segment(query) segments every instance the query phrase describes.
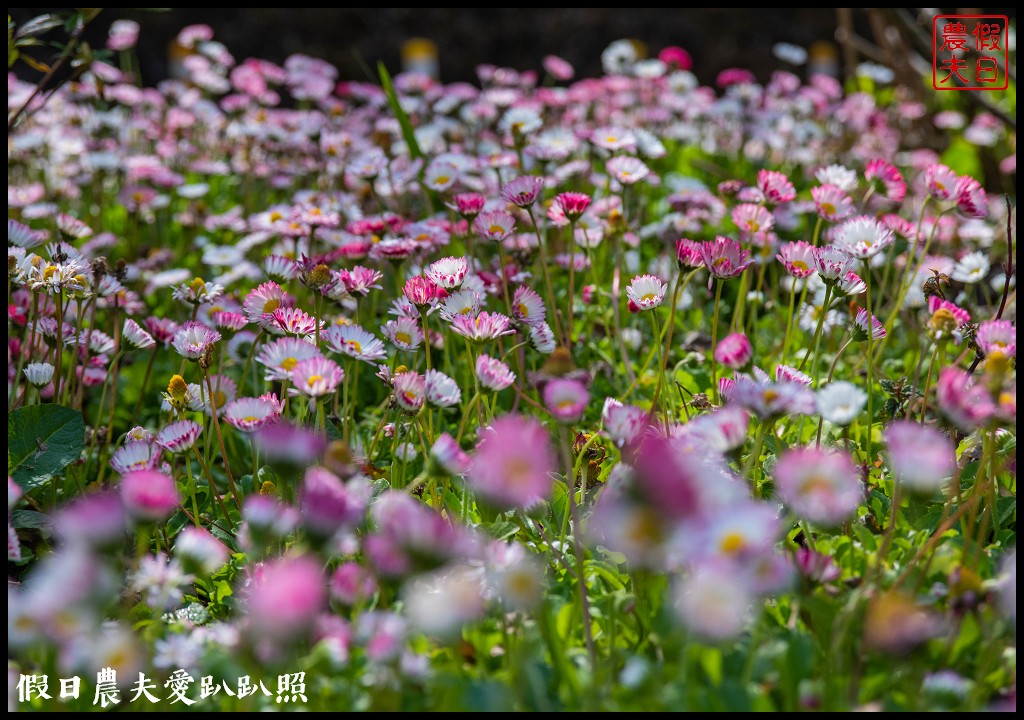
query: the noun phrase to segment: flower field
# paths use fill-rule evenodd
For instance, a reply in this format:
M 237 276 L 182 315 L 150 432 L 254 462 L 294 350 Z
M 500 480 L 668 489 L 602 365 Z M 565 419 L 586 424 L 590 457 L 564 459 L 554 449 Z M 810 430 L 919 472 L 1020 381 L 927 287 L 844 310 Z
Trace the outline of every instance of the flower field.
M 1015 131 L 985 111 L 930 107 L 898 87 L 776 71 L 764 85 L 742 68 L 721 73 L 714 87 L 701 86 L 679 47 L 645 60 L 624 40 L 604 51 L 604 76 L 578 79 L 567 61 L 549 56 L 537 72 L 481 65 L 475 86 L 380 70 L 379 82 L 340 81 L 334 66 L 302 54 L 278 63 L 236 57 L 201 24 L 180 31 L 181 77 L 144 88 L 133 75 L 137 25 L 119 20 L 110 30 L 109 51 L 47 89 L 9 73 L 8 237 L 9 706 L 19 710 L 730 710 L 1015 710 L 1016 343 L 1014 241 Z

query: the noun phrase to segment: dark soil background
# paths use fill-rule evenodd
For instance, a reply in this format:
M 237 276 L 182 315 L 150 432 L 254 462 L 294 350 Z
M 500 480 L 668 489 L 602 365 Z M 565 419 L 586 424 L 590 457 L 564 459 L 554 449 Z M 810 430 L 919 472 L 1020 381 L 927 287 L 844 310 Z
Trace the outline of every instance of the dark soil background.
M 369 79 L 366 72 L 382 59 L 391 70 L 399 71 L 401 43 L 416 36 L 434 40 L 440 52 L 440 73 L 442 81 L 475 80 L 474 67 L 483 62 L 522 69 L 539 69 L 542 57 L 553 52 L 574 64 L 578 77 L 600 74 L 600 52 L 613 40 L 630 37 L 645 43 L 651 56 L 667 45 L 678 45 L 690 51 L 700 80 L 711 83 L 720 70 L 738 65 L 752 70 L 763 80 L 780 65 L 771 52 L 774 43 L 784 41 L 807 47 L 818 41 L 834 42 L 838 16 L 835 8 L 773 9 L 704 8 L 667 10 L 651 8 L 293 8 L 178 8 L 156 13 L 130 9 L 108 9 L 95 21 L 88 38 L 102 48 L 107 28 L 116 18 L 131 18 L 143 25 L 138 53 L 146 83 L 166 77 L 168 45 L 183 25 L 207 22 L 236 58 L 259 57 L 278 62 L 297 51 L 327 60 L 339 68 L 342 79 Z M 49 10 L 44 8 L 8 8 L 16 22 Z M 869 37 L 868 20 L 862 12 L 854 12 L 855 31 Z M 1015 16 L 1015 10 L 985 9 Z

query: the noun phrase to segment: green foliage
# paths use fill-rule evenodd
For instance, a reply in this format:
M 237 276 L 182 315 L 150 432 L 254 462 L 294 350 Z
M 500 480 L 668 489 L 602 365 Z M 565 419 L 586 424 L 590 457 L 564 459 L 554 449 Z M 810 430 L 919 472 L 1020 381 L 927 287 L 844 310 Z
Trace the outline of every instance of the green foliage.
M 9 416 L 8 429 L 8 473 L 23 490 L 29 491 L 44 485 L 68 466 L 80 458 L 84 447 L 84 425 L 81 413 L 60 405 L 30 405 L 15 409 Z

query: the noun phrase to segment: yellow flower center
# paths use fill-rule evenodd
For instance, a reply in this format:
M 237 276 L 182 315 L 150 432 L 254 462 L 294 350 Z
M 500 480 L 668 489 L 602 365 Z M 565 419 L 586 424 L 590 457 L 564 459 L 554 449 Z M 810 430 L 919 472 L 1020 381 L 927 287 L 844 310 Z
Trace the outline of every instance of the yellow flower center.
M 314 384 L 324 379 L 319 375 L 311 375 L 307 380 L 307 386 L 311 388 L 315 385 Z
M 396 332 L 395 337 L 395 341 L 399 343 L 407 345 L 411 345 L 411 337 L 409 333 L 403 332 Z
M 492 224 L 488 229 L 490 233 L 497 234 L 501 234 L 505 229 L 501 226 L 496 224 Z
M 298 360 L 293 357 L 288 357 L 281 361 L 280 366 L 283 370 L 287 371 L 291 371 L 297 364 Z
M 276 298 L 272 298 L 267 300 L 264 304 L 263 309 L 263 314 L 270 314 L 280 307 L 280 300 Z
M 793 267 L 803 272 L 809 271 L 809 266 L 804 261 L 800 260 L 796 260 L 792 262 Z
M 657 297 L 657 293 L 647 293 L 640 298 L 641 302 L 646 302 L 655 300 Z
M 436 185 L 443 185 L 449 182 L 449 176 L 445 175 L 441 175 L 436 177 L 434 181 Z
M 720 541 L 720 547 L 721 551 L 727 554 L 735 554 L 743 550 L 746 545 L 745 537 L 739 532 L 734 531 L 726 534 Z
M 831 485 L 822 475 L 810 475 L 801 483 L 800 490 L 802 494 L 827 493 L 831 493 Z
M 242 418 L 242 422 L 249 423 L 257 422 L 260 419 L 255 416 L 251 415 Z
M 517 305 L 518 312 L 524 317 L 529 317 L 529 309 L 525 304 L 521 303 Z
M 826 214 L 831 215 L 837 212 L 836 206 L 834 204 L 827 202 L 822 203 L 822 208 Z
M 361 345 L 358 341 L 354 340 L 348 340 L 346 343 L 346 347 L 350 352 L 359 353 L 361 352 Z

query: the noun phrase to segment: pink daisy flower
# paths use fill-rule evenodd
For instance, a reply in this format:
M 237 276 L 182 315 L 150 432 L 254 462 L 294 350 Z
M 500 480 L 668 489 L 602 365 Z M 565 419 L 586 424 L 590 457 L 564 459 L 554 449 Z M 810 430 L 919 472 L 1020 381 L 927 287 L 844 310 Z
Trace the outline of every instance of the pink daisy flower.
M 982 426 L 992 418 L 997 409 L 985 387 L 979 384 L 973 384 L 969 375 L 958 367 L 951 366 L 943 369 L 936 384 L 936 393 L 941 412 L 947 419 L 963 431 L 969 433 Z
M 851 272 L 855 263 L 854 259 L 834 246 L 818 247 L 813 256 L 814 266 L 823 282 L 827 284 L 833 284 L 843 278 L 847 273 Z
M 962 176 L 957 179 L 954 189 L 954 195 L 958 211 L 963 215 L 969 218 L 984 219 L 988 214 L 988 202 L 986 194 L 978 181 L 968 176 Z
M 120 479 L 119 490 L 126 509 L 133 518 L 141 521 L 160 522 L 169 517 L 180 504 L 175 483 L 171 477 L 156 470 L 148 469 L 129 472 Z
M 1016 330 L 1013 322 L 1002 320 L 996 321 L 987 321 L 980 324 L 974 339 L 987 357 L 996 352 L 1008 357 L 1015 357 L 1016 341 Z
M 835 229 L 833 243 L 836 248 L 850 256 L 861 260 L 873 257 L 893 243 L 895 239 L 894 233 L 890 229 L 873 217 L 861 216 L 844 222 Z
M 129 345 L 140 350 L 146 350 L 157 346 L 157 342 L 150 333 L 144 332 L 139 324 L 129 318 L 121 329 L 121 335 Z
M 856 188 L 858 183 L 856 171 L 839 164 L 834 164 L 818 169 L 815 174 L 815 179 L 823 185 L 833 185 L 844 193 L 852 192 Z
M 294 260 L 280 255 L 269 255 L 264 262 L 264 268 L 267 274 L 271 277 L 286 281 L 295 278 L 298 273 L 298 268 Z
M 678 263 L 686 267 L 695 268 L 703 266 L 703 261 L 700 247 L 702 243 L 684 238 L 676 241 L 676 255 Z
M 212 314 L 212 319 L 216 328 L 223 331 L 236 332 L 242 329 L 248 324 L 248 320 L 246 316 L 240 313 L 224 311 L 217 311 Z
M 658 277 L 651 275 L 642 275 L 634 278 L 626 289 L 626 294 L 629 301 L 629 310 L 634 313 L 659 307 L 663 302 L 667 289 L 667 284 L 662 282 Z
M 952 315 L 958 326 L 970 322 L 971 317 L 969 312 L 952 302 L 939 298 L 936 296 L 930 296 L 928 302 L 928 310 L 933 314 L 940 310 L 946 310 Z
M 329 350 L 372 364 L 382 359 L 387 355 L 383 342 L 364 329 L 357 325 L 331 325 L 321 336 Z
M 520 286 L 515 290 L 512 300 L 512 310 L 514 318 L 519 322 L 528 326 L 534 326 L 545 321 L 546 313 L 546 308 L 542 299 L 537 292 L 526 286 Z
M 416 414 L 422 407 L 426 398 L 426 379 L 418 373 L 409 371 L 397 374 L 393 378 L 394 397 L 397 404 L 405 413 Z
M 458 167 L 448 162 L 441 161 L 439 162 L 432 162 L 425 171 L 423 177 L 423 181 L 427 188 L 436 192 L 444 192 L 452 188 L 459 179 L 460 172 Z
M 318 323 L 322 331 L 325 322 L 315 318 L 299 308 L 291 307 L 289 308 L 279 308 L 273 312 L 273 323 L 265 327 L 276 334 L 282 333 L 297 336 L 312 336 L 315 332 Z
M 934 428 L 909 421 L 898 421 L 886 428 L 884 435 L 888 450 L 889 465 L 898 483 L 912 492 L 930 494 L 941 490 L 947 486 L 956 468 L 954 449 L 949 438 Z
M 249 321 L 258 324 L 265 328 L 273 323 L 273 313 L 283 306 L 287 306 L 289 298 L 287 293 L 275 282 L 267 282 L 250 291 L 243 302 L 243 309 Z
M 460 193 L 453 196 L 452 201 L 449 206 L 465 219 L 472 220 L 482 211 L 486 203 L 486 198 L 482 195 L 478 193 Z
M 302 339 L 293 337 L 285 337 L 264 345 L 255 360 L 266 368 L 265 377 L 266 381 L 285 380 L 290 380 L 292 372 L 299 362 L 321 356 L 320 352 L 316 347 Z
M 461 285 L 466 276 L 468 269 L 468 260 L 464 257 L 447 257 L 431 263 L 424 272 L 425 277 L 438 286 L 447 290 L 454 289 Z
M 270 561 L 262 566 L 259 573 L 253 580 L 248 596 L 247 611 L 249 619 L 249 626 L 255 634 L 276 640 L 287 641 L 304 636 L 312 629 L 315 621 L 326 603 L 326 583 L 319 560 L 306 556 L 282 558 Z
M 447 433 L 441 433 L 430 450 L 430 459 L 449 475 L 463 475 L 469 467 L 469 458 L 452 436 Z
M 957 177 L 956 173 L 943 164 L 935 163 L 928 166 L 925 170 L 924 178 L 929 194 L 934 198 L 941 201 L 955 200 Z
M 146 327 L 153 339 L 167 347 L 173 339 L 178 329 L 178 324 L 171 320 L 154 316 L 146 318 L 145 323 Z
M 353 295 L 359 295 L 366 296 L 370 289 L 379 289 L 382 287 L 378 284 L 384 275 L 381 271 L 360 266 L 354 266 L 351 270 L 343 269 L 338 272 L 338 278 L 348 292 Z
M 575 221 L 582 217 L 591 204 L 591 197 L 583 193 L 575 192 L 564 192 L 557 195 L 554 199 L 555 204 L 559 207 L 566 218 L 570 221 Z
M 868 287 L 862 278 L 853 271 L 844 274 L 835 286 L 837 290 L 848 296 L 858 295 L 865 292 Z
M 155 439 L 156 444 L 174 454 L 180 454 L 189 450 L 193 447 L 201 429 L 199 424 L 190 420 L 182 420 L 170 424 L 158 432 Z
M 228 548 L 204 528 L 186 527 L 174 541 L 174 556 L 181 561 L 186 571 L 198 573 L 205 576 L 211 575 L 226 564 L 230 555 Z
M 640 159 L 630 156 L 624 155 L 620 155 L 611 158 L 606 163 L 606 169 L 611 176 L 624 185 L 631 185 L 639 182 L 645 179 L 650 173 L 650 169 Z
M 621 448 L 637 439 L 644 430 L 648 427 L 650 416 L 649 412 L 638 407 L 624 404 L 613 398 L 607 398 L 602 411 L 602 423 L 605 433 L 617 447 Z
M 454 317 L 451 324 L 451 328 L 454 332 L 475 342 L 488 342 L 505 335 L 513 334 L 514 330 L 511 326 L 511 319 L 507 316 L 500 313 L 491 313 L 483 311 L 474 317 L 461 314 Z
M 758 172 L 757 185 L 766 201 L 771 204 L 777 204 L 791 202 L 796 198 L 795 188 L 786 175 L 779 172 L 762 169 Z
M 815 395 L 805 384 L 784 381 L 773 383 L 765 377 L 759 381 L 741 375 L 736 377 L 731 386 L 726 386 L 722 394 L 730 402 L 752 410 L 760 417 L 765 418 L 778 417 L 789 414 L 812 414 L 815 410 Z
M 457 405 L 462 399 L 461 390 L 453 379 L 444 373 L 435 369 L 428 369 L 425 374 L 425 391 L 427 401 L 434 406 L 442 408 Z
M 575 73 L 573 66 L 567 61 L 560 57 L 555 55 L 548 55 L 543 58 L 542 63 L 545 70 L 553 79 L 564 82 L 572 79 Z
M 478 234 L 489 240 L 501 241 L 509 237 L 515 228 L 515 218 L 509 213 L 502 210 L 481 212 L 474 220 L 473 227 Z
M 407 300 L 418 307 L 422 307 L 431 304 L 437 300 L 441 299 L 447 295 L 444 288 L 425 277 L 417 275 L 408 279 L 403 288 L 403 293 Z
M 188 322 L 178 328 L 171 343 L 174 348 L 182 357 L 192 360 L 200 358 L 207 350 L 221 339 L 221 334 L 198 322 Z
M 223 419 L 231 425 L 244 433 L 250 433 L 255 432 L 269 423 L 276 421 L 280 415 L 280 409 L 276 402 L 272 402 L 262 398 L 244 397 L 233 401 L 224 407 Z
M 419 347 L 425 338 L 418 321 L 408 317 L 398 317 L 397 319 L 389 321 L 382 328 L 383 333 L 394 346 L 401 350 L 412 351 Z
M 819 217 L 830 222 L 835 222 L 843 220 L 850 216 L 854 211 L 853 203 L 847 194 L 838 187 L 832 184 L 825 184 L 811 188 L 811 194 Z
M 530 342 L 537 351 L 543 354 L 550 354 L 556 349 L 557 343 L 553 332 L 548 323 L 544 322 L 539 324 L 530 326 L 529 331 Z
M 855 342 L 867 342 L 869 331 L 869 326 L 872 339 L 877 340 L 885 338 L 887 333 L 882 323 L 877 317 L 872 315 L 869 319 L 866 309 L 862 308 L 858 308 L 851 330 L 852 337 Z
M 520 176 L 505 184 L 501 190 L 501 196 L 506 202 L 521 208 L 529 208 L 536 202 L 540 195 L 544 182 L 543 178 L 535 176 Z
M 733 333 L 720 340 L 715 350 L 715 360 L 720 364 L 735 370 L 743 369 L 752 360 L 752 346 L 746 335 L 742 333 Z
M 835 527 L 853 515 L 864 497 L 864 490 L 859 471 L 846 453 L 804 447 L 785 451 L 780 457 L 774 468 L 773 473 L 779 494 L 785 504 L 799 517 L 824 527 Z
M 904 180 L 898 169 L 890 163 L 881 159 L 875 159 L 867 163 L 865 171 L 865 178 L 874 189 L 877 195 L 892 202 L 901 202 L 905 197 L 907 188 Z
M 42 363 L 29 363 L 23 369 L 23 373 L 28 382 L 37 388 L 41 388 L 49 384 L 55 371 L 55 367 L 49 363 L 44 362 Z
M 749 251 L 743 249 L 738 241 L 724 236 L 719 236 L 713 241 L 701 243 L 699 248 L 700 254 L 705 266 L 714 278 L 726 279 L 738 276 L 754 263 Z
M 548 409 L 557 420 L 564 423 L 573 423 L 579 420 L 585 411 L 590 399 L 586 386 L 577 380 L 567 379 L 554 379 L 545 384 L 543 394 L 543 400 Z
M 815 265 L 814 261 L 815 251 L 814 247 L 803 241 L 783 244 L 776 257 L 784 266 L 787 272 L 794 277 L 802 279 L 807 278 L 815 272 Z
M 516 377 L 507 364 L 498 359 L 483 355 L 479 355 L 475 363 L 475 369 L 478 380 L 484 388 L 497 392 L 502 390 L 512 385 Z
M 482 432 L 482 439 L 471 459 L 467 474 L 469 483 L 482 499 L 500 508 L 527 508 L 550 494 L 552 486 L 551 474 L 555 471 L 556 464 L 548 433 L 538 421 L 518 415 L 510 414 L 498 418 Z
M 115 451 L 110 461 L 112 468 L 122 476 L 138 470 L 151 470 L 157 468 L 161 459 L 161 450 L 150 442 L 144 441 L 129 441 Z
M 297 392 L 310 397 L 317 398 L 334 393 L 344 378 L 344 370 L 330 359 L 319 357 L 314 357 L 300 361 L 296 364 L 291 373 L 291 382 Z
M 299 495 L 299 501 L 304 525 L 315 535 L 322 538 L 329 537 L 345 526 L 354 524 L 363 518 L 365 503 L 336 476 L 322 467 L 310 467 L 305 471 Z

